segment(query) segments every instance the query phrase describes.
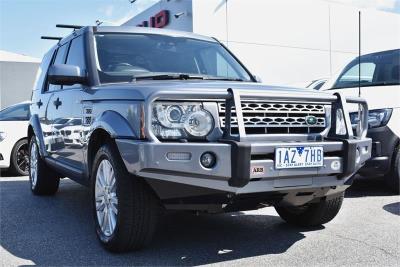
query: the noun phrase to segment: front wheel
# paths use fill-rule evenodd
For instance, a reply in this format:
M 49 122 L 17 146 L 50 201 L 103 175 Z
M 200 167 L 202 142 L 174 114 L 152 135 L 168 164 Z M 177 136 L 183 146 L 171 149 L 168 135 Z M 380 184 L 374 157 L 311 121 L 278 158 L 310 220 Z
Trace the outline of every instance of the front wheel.
M 121 252 L 140 249 L 150 243 L 155 231 L 159 212 L 159 207 L 158 200 L 144 181 L 129 174 L 124 166 L 118 150 L 114 144 L 111 142 L 102 146 L 98 151 L 95 157 L 91 178 L 92 182 L 91 186 L 93 209 L 97 236 L 103 246 L 108 250 L 116 252 Z
M 321 201 L 317 203 L 313 203 L 302 206 L 297 207 L 283 206 L 276 206 L 275 209 L 282 219 L 291 224 L 299 226 L 304 226 L 308 227 L 317 226 L 324 224 L 332 220 L 338 213 L 341 207 L 343 200 L 344 196 L 344 192 L 336 197 L 329 199 L 321 199 Z

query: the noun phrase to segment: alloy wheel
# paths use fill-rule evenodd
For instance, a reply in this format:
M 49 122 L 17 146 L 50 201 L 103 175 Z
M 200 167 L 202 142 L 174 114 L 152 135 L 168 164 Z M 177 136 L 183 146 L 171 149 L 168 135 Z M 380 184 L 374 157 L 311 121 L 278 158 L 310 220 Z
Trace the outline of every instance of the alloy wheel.
M 117 221 L 118 207 L 118 200 L 116 192 L 116 182 L 115 173 L 112 165 L 109 160 L 105 159 L 100 162 L 98 167 L 96 175 L 95 188 L 95 203 L 97 219 L 98 223 L 103 234 L 108 237 L 112 235 L 115 229 Z
M 32 142 L 31 144 L 30 153 L 29 172 L 30 172 L 31 184 L 32 189 L 34 189 L 36 185 L 37 181 L 37 175 L 38 153 L 37 146 L 35 142 Z
M 16 151 L 16 159 L 17 167 L 21 173 L 23 173 L 26 175 L 28 175 L 29 171 L 29 160 L 28 149 L 28 145 L 27 143 L 23 143 L 18 147 Z

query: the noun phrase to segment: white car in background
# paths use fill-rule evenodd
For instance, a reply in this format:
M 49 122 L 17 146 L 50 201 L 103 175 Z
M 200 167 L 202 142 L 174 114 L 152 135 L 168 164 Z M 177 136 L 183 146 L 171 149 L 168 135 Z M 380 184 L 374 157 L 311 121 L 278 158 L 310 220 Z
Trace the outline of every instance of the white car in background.
M 368 137 L 372 138 L 373 142 L 372 151 L 372 157 L 359 172 L 362 176 L 370 176 L 383 175 L 388 186 L 398 194 L 400 190 L 399 180 L 400 182 L 400 49 L 396 49 L 369 54 L 361 56 L 360 63 L 357 57 L 347 65 L 340 74 L 334 77 L 321 88 L 321 90 L 330 90 L 333 92 L 340 92 L 347 96 L 359 96 L 359 81 L 360 83 L 360 96 L 367 100 L 369 109 L 369 122 Z M 349 115 L 353 128 L 358 122 L 358 112 L 355 111 Z M 359 79 L 359 67 L 361 64 L 361 69 L 360 82 Z
M 0 169 L 8 169 L 12 175 L 28 175 L 29 167 L 28 147 L 27 140 L 27 130 L 30 114 L 30 102 L 24 102 L 6 108 L 0 111 Z

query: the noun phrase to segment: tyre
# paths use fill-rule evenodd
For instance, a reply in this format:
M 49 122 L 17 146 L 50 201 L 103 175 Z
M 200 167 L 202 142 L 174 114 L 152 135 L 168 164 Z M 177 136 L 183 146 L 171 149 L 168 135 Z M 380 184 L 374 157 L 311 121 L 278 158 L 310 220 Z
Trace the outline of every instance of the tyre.
M 150 243 L 155 232 L 159 213 L 159 204 L 158 200 L 154 194 L 143 180 L 128 173 L 123 163 L 118 150 L 114 144 L 110 142 L 102 146 L 96 154 L 93 164 L 93 168 L 91 174 L 91 193 L 92 205 L 97 237 L 101 243 L 107 250 L 115 252 L 122 252 L 141 249 Z
M 36 195 L 52 195 L 56 193 L 58 189 L 60 179 L 57 174 L 53 170 L 49 168 L 39 154 L 39 151 L 35 135 L 30 139 L 29 148 L 29 179 L 31 187 L 32 192 Z
M 389 174 L 385 176 L 385 182 L 388 188 L 395 193 L 398 194 L 400 193 L 400 144 L 395 150 L 393 157 L 393 162 Z
M 317 226 L 324 224 L 332 220 L 338 213 L 341 207 L 343 200 L 344 196 L 344 192 L 336 197 L 329 199 L 323 199 L 319 202 L 297 207 L 280 206 L 276 206 L 275 209 L 282 219 L 291 224 L 299 226 L 304 226 L 308 227 Z

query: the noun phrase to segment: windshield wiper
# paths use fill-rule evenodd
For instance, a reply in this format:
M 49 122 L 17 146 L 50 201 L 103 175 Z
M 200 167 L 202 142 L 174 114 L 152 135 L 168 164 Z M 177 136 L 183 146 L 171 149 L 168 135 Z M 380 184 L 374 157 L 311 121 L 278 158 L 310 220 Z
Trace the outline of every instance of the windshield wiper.
M 144 80 L 148 79 L 153 80 L 181 80 L 198 79 L 202 80 L 206 78 L 204 76 L 200 76 L 188 74 L 180 73 L 159 73 L 161 74 L 142 75 L 138 75 L 133 77 L 132 81 L 140 80 Z
M 239 81 L 241 82 L 245 80 L 238 78 L 223 77 L 217 76 L 202 75 L 198 75 L 183 73 L 153 73 L 151 74 L 137 75 L 132 78 L 132 81 L 143 80 L 189 80 L 193 79 L 204 80 L 235 81 Z
M 213 80 L 228 81 L 239 81 L 243 82 L 244 80 L 239 78 L 235 78 L 223 77 L 217 77 L 211 76 L 213 77 L 204 77 L 205 80 Z

